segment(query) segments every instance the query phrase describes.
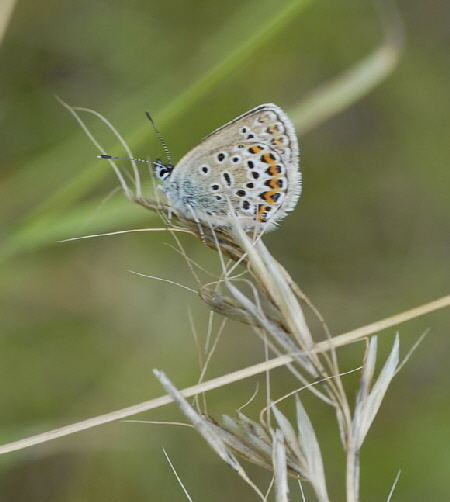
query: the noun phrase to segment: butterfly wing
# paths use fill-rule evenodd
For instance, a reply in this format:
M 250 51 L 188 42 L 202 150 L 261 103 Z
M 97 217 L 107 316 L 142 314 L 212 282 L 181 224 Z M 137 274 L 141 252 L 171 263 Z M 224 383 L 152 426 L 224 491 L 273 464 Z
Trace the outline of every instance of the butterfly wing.
M 258 224 L 266 228 L 274 227 L 275 223 L 295 207 L 301 191 L 301 177 L 298 167 L 298 145 L 294 127 L 284 112 L 274 104 L 264 104 L 253 109 L 221 127 L 202 140 L 182 158 L 164 184 L 163 189 L 170 205 L 186 217 L 217 226 L 230 226 L 230 219 L 240 218 L 245 230 L 251 230 Z

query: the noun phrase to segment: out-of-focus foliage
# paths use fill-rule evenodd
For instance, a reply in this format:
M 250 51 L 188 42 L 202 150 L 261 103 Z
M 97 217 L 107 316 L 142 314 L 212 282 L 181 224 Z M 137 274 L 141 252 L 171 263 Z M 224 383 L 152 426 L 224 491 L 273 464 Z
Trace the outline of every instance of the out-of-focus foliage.
M 143 112 L 149 109 L 176 160 L 206 134 L 241 113 L 263 102 L 274 102 L 287 110 L 303 96 L 363 58 L 381 42 L 382 30 L 372 3 L 343 0 L 308 1 L 279 32 L 274 28 L 249 57 L 243 44 L 291 2 L 262 0 L 76 1 L 18 2 L 0 47 L 0 170 L 1 258 L 0 297 L 1 437 L 3 443 L 144 400 L 162 393 L 150 370 L 161 367 L 179 388 L 195 383 L 200 371 L 193 331 L 204 341 L 208 328 L 208 312 L 195 295 L 170 285 L 129 274 L 128 269 L 194 286 L 194 280 L 168 234 L 132 234 L 62 243 L 57 240 L 87 233 L 159 225 L 158 217 L 128 202 L 120 193 L 110 194 L 118 185 L 108 163 L 94 158 L 98 153 L 54 95 L 74 106 L 93 108 L 108 118 L 121 131 L 136 156 L 153 159 L 164 154 Z M 403 56 L 394 74 L 360 102 L 300 138 L 304 191 L 297 208 L 265 242 L 326 318 L 334 335 L 449 293 L 450 209 L 450 114 L 449 5 L 441 1 L 402 0 L 399 5 L 408 35 Z M 172 426 L 117 423 L 2 458 L 0 477 L 1 499 L 23 501 L 182 500 L 182 494 L 161 452 L 164 446 L 194 500 L 248 500 L 255 495 L 223 465 L 193 431 Z M 450 355 L 447 311 L 399 327 L 402 343 L 413 343 L 426 328 L 431 332 L 392 386 L 363 452 L 362 495 L 368 500 L 384 500 L 397 471 L 402 469 L 396 501 L 445 500 L 449 491 L 448 425 L 449 413 L 447 361 Z M 228 323 L 207 376 L 215 376 L 260 360 L 264 353 L 252 330 Z M 340 500 L 343 467 L 330 416 L 317 409 L 314 417 L 323 424 L 330 490 Z M 231 414 L 255 392 L 255 379 L 208 395 L 209 415 Z M 181 238 L 190 258 L 218 272 L 217 254 L 188 237 Z M 88 124 L 112 155 L 124 154 L 116 138 L 95 119 L 86 116 Z M 289 388 L 289 377 L 281 370 L 273 374 L 274 399 Z M 179 413 L 172 407 L 139 418 L 154 420 L 179 420 Z M 344 349 L 349 368 L 359 365 L 360 350 Z M 265 404 L 262 391 L 251 407 L 255 411 Z M 255 480 L 267 483 L 267 473 L 254 469 Z M 216 316 L 212 330 L 218 332 L 221 320 Z M 222 73 L 211 72 L 222 62 Z

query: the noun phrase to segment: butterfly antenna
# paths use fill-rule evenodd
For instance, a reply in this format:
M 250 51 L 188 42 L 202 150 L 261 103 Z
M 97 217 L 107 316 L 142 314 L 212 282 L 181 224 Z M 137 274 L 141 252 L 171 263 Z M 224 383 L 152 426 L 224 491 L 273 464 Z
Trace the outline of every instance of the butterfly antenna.
M 161 143 L 165 153 L 166 159 L 167 157 L 168 164 L 172 164 L 170 156 L 169 150 L 164 139 L 159 131 L 156 126 L 151 116 L 147 110 L 146 115 L 147 117 L 151 123 L 152 126 L 158 138 Z
M 127 160 L 139 162 L 155 165 L 155 162 L 144 159 L 123 157 L 119 157 L 113 156 L 107 154 L 103 154 L 101 155 L 97 155 L 97 158 L 101 159 L 114 160 Z

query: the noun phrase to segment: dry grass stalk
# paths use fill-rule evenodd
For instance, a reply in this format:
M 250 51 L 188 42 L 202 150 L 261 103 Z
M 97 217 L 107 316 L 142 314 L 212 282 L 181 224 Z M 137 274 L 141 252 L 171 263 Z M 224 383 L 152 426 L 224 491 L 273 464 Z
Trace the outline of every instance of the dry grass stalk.
M 328 502 L 325 472 L 320 447 L 313 426 L 296 392 L 295 398 L 297 419 L 294 427 L 273 402 L 268 404 L 275 426 L 271 425 L 263 412 L 258 422 L 238 413 L 236 418 L 224 417 L 222 426 L 200 414 L 186 402 L 185 398 L 278 365 L 284 364 L 299 381 L 299 388 L 308 390 L 323 402 L 334 409 L 343 448 L 347 457 L 346 481 L 348 502 L 359 500 L 359 453 L 389 385 L 399 368 L 399 342 L 397 336 L 390 354 L 377 378 L 374 371 L 377 354 L 377 339 L 374 335 L 369 340 L 361 372 L 359 389 L 355 405 L 351 406 L 343 385 L 336 352 L 336 348 L 413 317 L 450 305 L 450 297 L 443 298 L 433 303 L 332 339 L 323 320 L 318 316 L 324 328 L 325 341 L 317 341 L 308 328 L 303 311 L 305 305 L 317 313 L 283 267 L 271 256 L 261 239 L 261 234 L 247 235 L 237 223 L 228 229 L 200 227 L 199 223 L 182 217 L 160 201 L 147 199 L 142 196 L 139 174 L 133 162 L 134 190 L 130 189 L 116 165 L 111 162 L 125 193 L 130 200 L 160 214 L 171 232 L 184 231 L 193 235 L 210 248 L 217 250 L 222 264 L 222 276 L 214 283 L 206 285 L 199 284 L 198 296 L 215 311 L 226 317 L 250 325 L 279 358 L 215 381 L 205 382 L 179 393 L 162 372 L 155 373 L 171 397 L 164 397 L 0 447 L 0 452 L 12 451 L 125 417 L 168 403 L 173 399 L 189 420 L 205 438 L 217 454 L 252 486 L 262 501 L 267 498 L 249 478 L 237 459 L 236 454 L 274 472 L 276 501 L 282 502 L 288 499 L 287 475 L 309 482 L 319 502 Z M 247 277 L 238 281 L 234 277 L 237 265 L 247 271 Z M 65 105 L 77 119 L 85 130 L 90 135 L 75 110 Z M 171 226 L 172 218 L 178 219 L 181 228 Z M 245 293 L 242 283 L 252 294 Z
M 251 325 L 276 355 L 288 354 L 292 360 L 287 366 L 303 387 L 334 409 L 339 427 L 342 444 L 347 455 L 347 499 L 352 502 L 359 499 L 359 451 L 381 403 L 382 398 L 398 367 L 399 355 L 398 338 L 378 379 L 374 381 L 374 365 L 376 357 L 376 337 L 369 342 L 360 382 L 360 387 L 355 408 L 352 410 L 342 382 L 336 354 L 332 343 L 326 353 L 318 351 L 305 319 L 301 303 L 306 299 L 283 267 L 271 256 L 258 233 L 248 236 L 241 227 L 238 218 L 231 228 L 212 228 L 175 213 L 172 209 L 156 201 L 144 199 L 139 192 L 134 196 L 125 184 L 124 191 L 131 200 L 149 209 L 158 211 L 169 224 L 174 217 L 185 228 L 207 246 L 218 251 L 222 265 L 222 277 L 216 282 L 199 288 L 199 296 L 220 315 Z M 286 417 L 272 404 L 271 410 L 279 428 L 274 429 L 265 423 L 257 423 L 240 414 L 236 421 L 226 417 L 222 427 L 203 417 L 192 408 L 161 372 L 158 376 L 166 389 L 187 417 L 224 461 L 231 466 L 242 478 L 251 483 L 232 451 L 259 465 L 274 471 L 277 500 L 287 499 L 287 473 L 310 483 L 318 499 L 325 502 L 329 500 L 321 452 L 313 427 L 297 395 L 297 431 L 292 427 Z M 245 282 L 252 295 L 245 294 L 233 278 L 238 264 L 249 272 Z M 320 389 L 313 383 L 322 381 Z M 224 257 L 232 258 L 230 263 Z M 254 487 L 261 497 L 261 492 Z
M 319 352 L 306 323 L 301 304 L 304 297 L 283 268 L 274 260 L 258 235 L 251 237 L 241 230 L 238 219 L 235 226 L 222 232 L 221 240 L 215 240 L 216 248 L 221 254 L 223 239 L 228 239 L 239 252 L 238 263 L 246 268 L 250 277 L 252 296 L 245 295 L 231 278 L 237 264 L 227 264 L 222 257 L 223 275 L 218 284 L 224 287 L 230 296 L 216 289 L 206 297 L 207 303 L 224 316 L 241 320 L 252 326 L 276 354 L 289 354 L 292 358 L 289 368 L 303 386 L 324 402 L 334 408 L 340 432 L 342 444 L 347 456 L 347 500 L 356 501 L 359 497 L 359 452 L 389 384 L 397 371 L 399 359 L 399 344 L 396 338 L 392 351 L 378 378 L 373 378 L 377 347 L 376 336 L 371 339 L 367 349 L 360 380 L 360 388 L 353 411 L 343 385 L 335 351 L 331 344 L 329 352 Z M 297 422 L 295 429 L 273 403 L 270 408 L 277 424 L 276 430 L 265 422 L 258 423 L 239 413 L 236 420 L 224 416 L 224 426 L 207 423 L 208 434 L 214 433 L 215 439 L 223 447 L 263 467 L 273 470 L 277 500 L 285 500 L 287 496 L 287 473 L 310 483 L 319 501 L 328 501 L 325 473 L 320 447 L 311 422 L 298 396 L 296 396 Z M 198 414 L 194 421 L 191 412 L 187 413 L 181 397 L 172 387 L 170 392 L 188 418 L 211 445 L 211 440 L 204 430 L 205 419 Z M 321 383 L 320 390 L 315 384 L 319 379 Z M 205 228 L 197 236 L 206 235 Z M 211 228 L 211 235 L 215 236 L 215 230 Z M 205 299 L 204 291 L 199 295 Z M 285 465 L 280 466 L 281 458 Z M 221 452 L 221 458 L 227 457 Z M 195 232 L 195 225 L 190 229 Z

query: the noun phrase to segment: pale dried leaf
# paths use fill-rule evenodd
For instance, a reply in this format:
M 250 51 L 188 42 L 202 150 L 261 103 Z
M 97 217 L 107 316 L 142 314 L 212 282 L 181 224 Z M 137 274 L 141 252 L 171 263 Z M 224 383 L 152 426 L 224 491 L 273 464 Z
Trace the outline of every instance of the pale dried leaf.
M 329 501 L 326 485 L 326 480 L 320 447 L 312 424 L 298 396 L 296 396 L 296 406 L 297 422 L 299 441 L 302 447 L 303 451 L 310 474 L 310 481 L 313 486 L 319 501 Z
M 286 417 L 272 404 L 272 410 L 282 433 L 283 433 L 285 444 L 289 452 L 288 454 L 289 460 L 289 466 L 298 473 L 298 475 L 310 481 L 310 473 L 308 464 L 303 452 L 302 445 L 299 444 L 296 432 Z
M 273 451 L 272 455 L 274 470 L 275 484 L 276 502 L 288 502 L 288 482 L 287 469 L 286 454 L 283 435 L 281 431 L 277 430 L 273 435 L 272 444 L 273 442 Z
M 396 373 L 399 361 L 399 339 L 397 335 L 392 348 L 387 360 L 370 392 L 367 393 L 368 396 L 358 395 L 358 399 L 356 404 L 353 429 L 354 433 L 354 444 L 356 449 L 360 448 L 377 413 L 388 387 Z M 371 369 L 369 368 L 368 375 L 371 379 Z M 370 385 L 370 382 L 367 382 L 362 385 L 366 386 Z M 372 351 L 376 351 L 376 343 L 373 347 Z M 371 361 L 374 355 L 370 355 Z M 363 373 L 362 378 L 366 375 Z
M 236 458 L 229 450 L 223 440 L 217 432 L 216 428 L 207 420 L 198 413 L 184 398 L 172 384 L 163 372 L 154 369 L 154 373 L 168 393 L 169 393 L 181 410 L 193 425 L 204 438 L 215 452 L 234 470 L 252 487 L 262 500 L 265 499 L 264 495 L 248 477 Z
M 263 448 L 255 447 L 254 443 L 249 437 L 243 437 L 241 430 L 237 429 L 228 429 L 229 422 L 223 428 L 216 424 L 210 424 L 214 427 L 218 429 L 217 432 L 227 446 L 233 451 L 247 460 L 268 470 L 272 470 L 272 465 L 270 457 L 270 448 L 268 443 L 264 444 Z

